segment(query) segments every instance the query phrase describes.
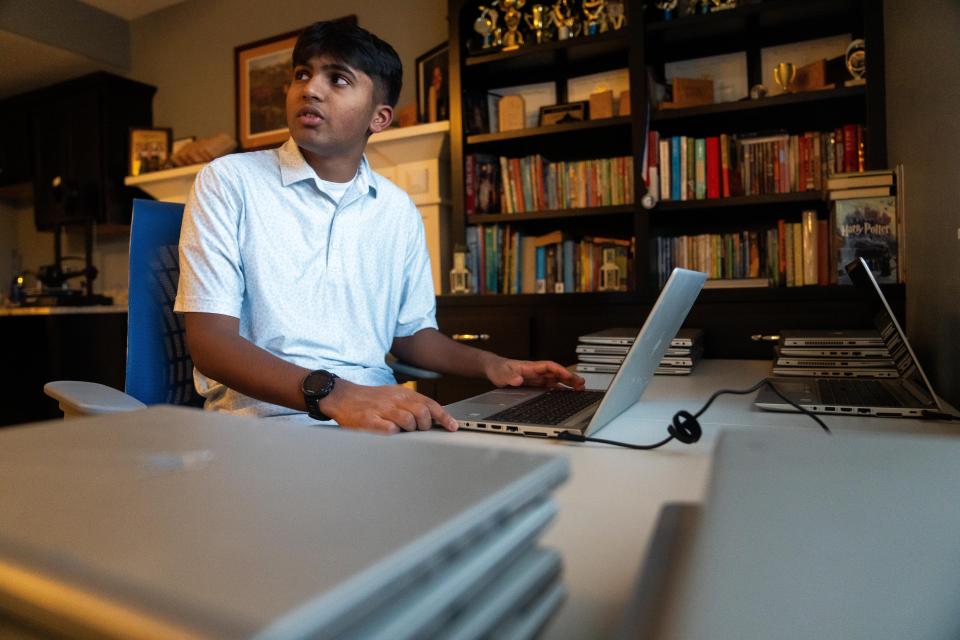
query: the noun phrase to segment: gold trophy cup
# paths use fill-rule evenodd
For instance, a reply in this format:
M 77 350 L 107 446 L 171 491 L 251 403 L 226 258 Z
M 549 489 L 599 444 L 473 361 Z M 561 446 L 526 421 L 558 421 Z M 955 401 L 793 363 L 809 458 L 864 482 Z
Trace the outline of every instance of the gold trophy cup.
M 787 62 L 783 62 L 776 65 L 773 70 L 775 82 L 786 92 L 792 92 L 792 86 L 797 74 L 796 66 L 792 63 Z

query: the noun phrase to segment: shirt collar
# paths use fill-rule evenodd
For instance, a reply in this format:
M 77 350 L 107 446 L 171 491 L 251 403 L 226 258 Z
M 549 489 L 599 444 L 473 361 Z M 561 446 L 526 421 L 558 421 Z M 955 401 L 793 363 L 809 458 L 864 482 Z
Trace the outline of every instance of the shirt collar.
M 290 137 L 278 150 L 281 181 L 284 187 L 305 180 L 312 180 L 319 190 L 321 186 L 317 174 L 311 166 L 307 163 L 294 139 Z M 376 174 L 370 168 L 366 155 L 364 154 L 361 159 L 356 180 L 357 191 L 362 194 L 370 191 L 375 197 L 378 187 Z

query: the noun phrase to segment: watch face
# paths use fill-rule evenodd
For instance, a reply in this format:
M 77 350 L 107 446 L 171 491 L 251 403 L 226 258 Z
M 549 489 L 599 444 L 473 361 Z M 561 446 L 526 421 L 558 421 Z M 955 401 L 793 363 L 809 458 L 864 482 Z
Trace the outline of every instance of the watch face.
M 322 370 L 311 372 L 304 380 L 302 386 L 302 390 L 305 395 L 314 396 L 318 396 L 325 395 L 329 392 L 333 382 L 334 376 L 328 372 Z

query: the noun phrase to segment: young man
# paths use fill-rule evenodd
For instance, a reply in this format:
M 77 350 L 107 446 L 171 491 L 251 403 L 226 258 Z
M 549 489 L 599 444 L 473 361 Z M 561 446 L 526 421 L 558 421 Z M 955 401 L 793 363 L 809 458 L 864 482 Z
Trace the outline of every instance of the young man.
M 188 345 L 196 368 L 195 380 L 208 408 L 247 415 L 291 417 L 307 421 L 332 420 L 343 426 L 386 431 L 428 429 L 434 422 L 454 431 L 458 424 L 434 401 L 397 384 L 383 359 L 388 350 L 411 364 L 443 373 L 486 378 L 498 386 L 566 384 L 581 389 L 584 381 L 556 363 L 512 360 L 459 344 L 436 331 L 434 294 L 421 217 L 407 194 L 371 170 L 363 154 L 368 135 L 388 128 L 401 85 L 402 65 L 394 49 L 363 29 L 341 22 L 319 22 L 305 29 L 293 51 L 293 77 L 285 105 L 291 138 L 279 149 L 227 156 L 213 161 L 199 173 L 186 206 L 180 241 L 181 274 L 175 310 L 185 314 Z

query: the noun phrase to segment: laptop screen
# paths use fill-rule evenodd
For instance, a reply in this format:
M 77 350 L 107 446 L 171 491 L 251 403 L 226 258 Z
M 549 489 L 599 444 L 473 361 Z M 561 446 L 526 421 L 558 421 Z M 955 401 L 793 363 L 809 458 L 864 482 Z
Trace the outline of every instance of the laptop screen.
M 901 379 L 910 386 L 911 391 L 927 402 L 933 404 L 935 396 L 931 387 L 903 332 L 872 273 L 863 258 L 859 258 L 844 266 L 855 286 L 864 293 L 864 301 L 869 304 L 874 323 L 895 363 Z

